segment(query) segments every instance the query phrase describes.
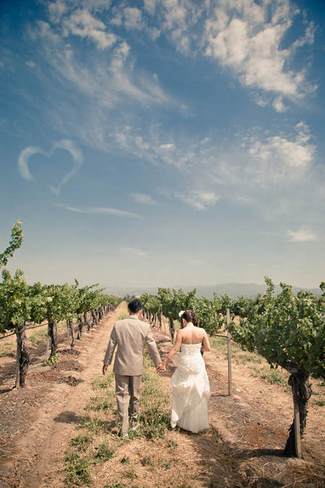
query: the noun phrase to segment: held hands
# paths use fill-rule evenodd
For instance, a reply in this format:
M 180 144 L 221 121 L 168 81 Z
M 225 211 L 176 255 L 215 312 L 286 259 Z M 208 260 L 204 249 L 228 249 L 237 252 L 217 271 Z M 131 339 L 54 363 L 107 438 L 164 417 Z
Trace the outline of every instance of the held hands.
M 166 364 L 162 362 L 156 367 L 158 368 L 156 368 L 158 373 L 160 374 L 166 372 Z

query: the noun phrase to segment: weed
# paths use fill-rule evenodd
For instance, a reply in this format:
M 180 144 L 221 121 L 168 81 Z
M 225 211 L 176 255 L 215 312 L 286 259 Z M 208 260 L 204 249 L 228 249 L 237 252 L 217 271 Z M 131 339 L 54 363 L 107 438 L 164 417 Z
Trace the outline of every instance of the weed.
M 130 459 L 127 457 L 123 457 L 120 462 L 122 463 L 120 464 L 128 464 L 130 463 Z
M 106 421 L 97 418 L 93 418 L 87 417 L 82 420 L 80 425 L 79 428 L 84 428 L 91 432 L 97 434 L 101 432 L 109 432 L 109 423 Z
M 4 350 L 0 352 L 0 358 L 5 357 L 15 357 L 15 353 L 8 347 L 4 346 L 5 348 Z
M 59 360 L 59 353 L 55 353 L 54 355 L 50 356 L 47 360 L 43 361 L 43 365 L 46 366 L 53 366 L 57 364 Z
M 91 439 L 89 436 L 85 435 L 79 435 L 74 438 L 70 440 L 70 446 L 74 447 L 78 447 L 79 449 L 83 451 L 86 450 L 86 449 L 91 441 Z
M 175 440 L 171 439 L 169 441 L 168 439 L 167 446 L 168 448 L 174 450 L 176 449 L 178 444 L 177 443 Z
M 90 403 L 87 407 L 87 410 L 98 411 L 106 411 L 112 408 L 113 401 L 106 399 L 102 399 L 95 397 L 96 398 L 92 398 Z
M 263 362 L 263 359 L 255 354 L 246 352 L 240 352 L 236 355 L 236 359 L 240 360 L 238 361 L 244 363 L 248 362 L 260 364 Z
M 133 468 L 129 468 L 129 469 L 125 471 L 124 476 L 126 478 L 130 480 L 133 480 L 137 478 L 137 476 Z
M 39 344 L 48 336 L 47 331 L 48 330 L 41 330 L 43 331 L 38 331 L 31 334 L 29 338 L 30 342 L 35 346 L 36 346 Z
M 140 425 L 138 435 L 146 437 L 148 439 L 152 439 L 162 437 L 168 429 L 170 421 L 170 417 L 168 407 L 168 399 L 166 395 L 162 394 L 161 390 L 159 387 L 159 378 L 154 374 L 152 368 L 146 371 L 144 378 L 144 384 L 142 404 L 142 410 L 139 417 Z
M 96 449 L 96 452 L 94 457 L 95 459 L 95 463 L 99 463 L 108 461 L 108 460 L 112 459 L 112 458 L 114 454 L 114 450 L 110 449 L 105 443 L 101 443 Z
M 66 482 L 68 486 L 81 486 L 85 485 L 89 486 L 91 482 L 90 469 L 89 470 L 90 462 L 85 458 L 81 458 L 79 454 L 75 453 L 68 453 L 65 458 L 65 466 Z
M 144 466 L 153 466 L 153 460 L 148 456 L 144 456 L 146 457 L 143 457 L 140 461 L 143 467 Z
M 124 484 L 119 483 L 116 483 L 112 484 L 106 484 L 105 483 L 104 488 L 126 488 L 126 485 Z
M 113 384 L 113 374 L 107 374 L 104 378 L 102 377 L 96 377 L 92 384 L 94 390 L 95 389 L 106 389 Z
M 287 382 L 283 377 L 277 370 L 273 369 L 271 369 L 271 370 L 263 372 L 263 371 L 259 373 L 260 378 L 264 379 L 267 383 L 272 384 L 276 384 L 284 386 L 287 386 Z
M 148 439 L 151 439 L 163 437 L 167 430 L 169 426 L 170 422 L 170 418 L 169 414 L 161 410 L 160 405 L 147 405 L 147 407 L 140 415 L 140 428 L 139 432 Z
M 226 342 L 224 338 L 220 337 L 211 337 L 210 340 L 211 344 L 214 349 L 222 350 L 226 350 Z
M 325 406 L 325 401 L 323 400 L 314 400 L 314 404 L 320 407 L 321 407 Z

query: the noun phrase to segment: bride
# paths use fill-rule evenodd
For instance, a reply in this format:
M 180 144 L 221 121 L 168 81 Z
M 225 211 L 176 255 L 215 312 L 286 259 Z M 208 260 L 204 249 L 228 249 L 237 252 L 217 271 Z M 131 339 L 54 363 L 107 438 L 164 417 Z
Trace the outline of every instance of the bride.
M 207 374 L 203 357 L 200 351 L 207 352 L 211 350 L 208 337 L 205 330 L 194 325 L 196 321 L 194 313 L 190 309 L 179 313 L 182 328 L 177 331 L 175 343 L 165 360 L 164 367 L 166 369 L 169 363 L 176 353 L 180 352 L 176 362 L 177 368 L 171 379 L 171 395 L 172 401 L 171 424 L 173 429 L 176 425 L 185 430 L 196 433 L 209 428 L 208 419 L 208 401 L 210 394 L 209 380 Z

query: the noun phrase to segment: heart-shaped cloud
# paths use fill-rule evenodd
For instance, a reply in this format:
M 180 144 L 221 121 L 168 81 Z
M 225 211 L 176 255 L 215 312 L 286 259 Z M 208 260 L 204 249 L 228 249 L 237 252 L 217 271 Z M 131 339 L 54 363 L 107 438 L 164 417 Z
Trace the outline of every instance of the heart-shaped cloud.
M 50 158 L 57 149 L 62 149 L 66 151 L 71 155 L 72 161 L 72 165 L 70 169 L 63 177 L 56 186 L 50 186 L 51 191 L 57 195 L 61 192 L 62 187 L 77 173 L 83 162 L 83 156 L 81 151 L 73 141 L 66 139 L 64 139 L 53 143 L 49 151 L 45 151 L 41 148 L 37 146 L 29 146 L 22 150 L 18 159 L 18 166 L 21 176 L 28 181 L 35 181 L 35 179 L 30 171 L 29 162 L 32 157 L 38 154 Z

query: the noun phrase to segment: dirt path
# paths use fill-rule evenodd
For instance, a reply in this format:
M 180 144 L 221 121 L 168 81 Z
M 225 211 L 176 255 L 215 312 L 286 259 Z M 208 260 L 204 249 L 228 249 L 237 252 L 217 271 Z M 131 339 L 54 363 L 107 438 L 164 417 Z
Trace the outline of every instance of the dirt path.
M 15 431 L 11 432 L 12 438 L 19 439 L 9 451 L 13 460 L 4 459 L 3 471 L 5 478 L 0 486 L 8 488 L 39 488 L 48 486 L 50 482 L 56 475 L 56 461 L 61 457 L 65 450 L 74 428 L 74 423 L 78 421 L 83 414 L 83 408 L 89 399 L 92 389 L 91 385 L 93 380 L 100 372 L 110 329 L 120 312 L 120 306 L 108 318 L 104 319 L 100 325 L 89 333 L 77 346 L 78 360 L 66 361 L 65 373 L 70 373 L 69 368 L 73 371 L 76 386 L 72 387 L 66 382 L 49 386 L 30 386 L 18 392 L 14 390 L 8 394 L 14 405 L 17 401 L 24 402 L 24 397 L 30 400 L 31 390 L 36 395 L 44 394 L 41 405 L 38 398 L 33 418 L 29 418 L 27 426 L 22 423 L 22 419 L 10 419 L 17 421 Z M 42 371 L 33 373 L 38 380 L 42 380 Z M 23 409 L 17 414 L 24 415 Z M 72 376 L 64 374 L 64 379 Z M 33 403 L 27 400 L 27 404 Z

